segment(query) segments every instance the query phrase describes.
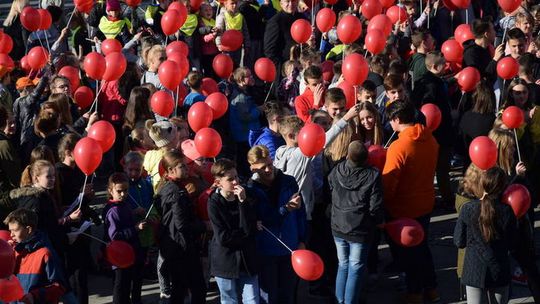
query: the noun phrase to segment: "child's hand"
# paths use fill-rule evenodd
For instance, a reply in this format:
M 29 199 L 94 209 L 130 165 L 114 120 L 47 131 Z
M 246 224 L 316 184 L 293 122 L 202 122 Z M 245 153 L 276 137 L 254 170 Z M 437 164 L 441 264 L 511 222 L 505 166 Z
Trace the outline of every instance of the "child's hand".
M 245 190 L 242 186 L 238 185 L 234 187 L 234 192 L 233 192 L 235 196 L 237 196 L 240 202 L 244 202 L 246 198 L 246 195 Z
M 80 220 L 82 216 L 82 212 L 81 209 L 78 209 L 76 210 L 69 215 L 70 220 L 75 221 L 76 221 Z
M 525 176 L 527 170 L 525 164 L 522 162 L 518 162 L 515 168 L 516 174 L 519 176 Z
M 290 212 L 299 209 L 301 206 L 301 196 L 298 194 L 300 193 L 295 193 L 291 198 L 287 204 L 285 205 L 286 209 Z
M 506 44 L 505 42 L 504 42 L 500 44 L 495 50 L 493 58 L 494 61 L 497 61 L 504 56 L 504 51 Z
M 32 294 L 30 293 L 29 293 L 25 295 L 20 301 L 26 304 L 32 304 L 34 303 L 34 299 Z
M 145 222 L 147 221 L 142 221 L 138 223 L 136 227 L 138 230 L 142 230 L 145 229 L 147 223 Z
M 313 91 L 314 97 L 314 104 L 316 107 L 320 107 L 323 98 L 325 87 L 324 89 L 324 84 L 320 83 L 322 84 L 317 85 L 317 86 L 314 93 Z
M 344 115 L 343 119 L 346 121 L 348 121 L 353 118 L 357 116 L 359 113 L 359 104 L 355 104 L 354 106 L 350 108 L 348 112 Z

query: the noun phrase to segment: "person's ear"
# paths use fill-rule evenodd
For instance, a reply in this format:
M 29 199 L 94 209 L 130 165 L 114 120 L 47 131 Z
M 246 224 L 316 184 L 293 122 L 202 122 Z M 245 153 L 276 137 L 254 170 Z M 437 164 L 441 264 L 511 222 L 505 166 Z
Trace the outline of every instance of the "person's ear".
M 33 227 L 29 226 L 26 226 L 26 228 L 28 231 L 28 235 L 31 235 L 33 232 Z

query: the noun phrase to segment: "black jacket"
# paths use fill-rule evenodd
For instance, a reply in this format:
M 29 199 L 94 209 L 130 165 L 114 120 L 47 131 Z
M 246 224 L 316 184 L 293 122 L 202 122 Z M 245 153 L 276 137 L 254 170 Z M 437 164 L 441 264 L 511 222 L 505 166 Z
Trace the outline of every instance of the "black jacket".
M 466 248 L 463 270 L 461 281 L 465 285 L 480 288 L 490 288 L 506 286 L 510 283 L 510 267 L 509 252 L 513 251 L 518 240 L 516 218 L 510 206 L 499 202 L 495 204 L 495 216 L 496 238 L 488 243 L 484 240 L 479 227 L 480 201 L 473 201 L 462 206 L 454 231 L 454 243 L 459 248 Z
M 459 125 L 461 130 L 466 147 L 468 147 L 472 140 L 478 136 L 487 136 L 489 132 L 492 128 L 496 117 L 494 114 L 480 114 L 471 110 L 466 112 L 462 117 Z
M 444 80 L 438 77 L 428 70 L 422 77 L 415 82 L 415 88 L 412 94 L 413 98 L 412 99 L 419 110 L 424 104 L 431 103 L 437 105 L 441 112 L 442 116 L 441 122 L 438 128 L 433 133 L 433 134 L 440 146 L 451 146 L 456 133 L 452 130 L 452 122 L 450 102 L 447 86 L 444 81 Z
M 291 48 L 295 43 L 290 33 L 290 29 L 293 22 L 299 19 L 305 19 L 301 13 L 289 14 L 282 11 L 272 17 L 267 23 L 264 36 L 264 52 L 265 56 L 271 59 L 277 66 L 289 59 L 290 51 Z
M 378 170 L 372 167 L 356 167 L 348 160 L 338 164 L 331 172 L 328 178 L 332 194 L 332 205 L 331 226 L 333 235 L 349 241 L 362 243 L 369 242 L 372 232 L 378 224 L 383 223 L 382 190 L 382 185 L 381 176 Z
M 186 250 L 190 247 L 197 245 L 197 240 L 201 233 L 205 231 L 204 224 L 195 216 L 192 204 L 188 196 L 187 190 L 176 183 L 171 181 L 167 181 L 155 196 L 154 205 L 160 212 L 162 218 L 160 230 L 161 234 L 161 238 L 165 238 L 179 246 L 182 250 Z
M 265 25 L 263 21 L 264 18 L 260 11 L 260 7 L 257 11 L 252 5 L 259 6 L 259 5 L 255 0 L 254 2 L 246 1 L 241 4 L 239 9 L 243 16 L 248 28 L 249 34 L 251 40 L 263 40 L 265 29 Z
M 11 140 L 0 130 L 0 219 L 4 219 L 8 214 L 16 208 L 9 196 L 10 191 L 18 187 L 20 181 L 21 171 L 21 162 L 18 154 Z M 4 224 L 0 224 L 1 227 Z
M 496 68 L 497 62 L 493 60 L 489 50 L 477 45 L 473 39 L 464 42 L 463 45 L 464 50 L 463 53 L 463 59 L 462 64 L 463 68 L 471 66 L 477 68 L 483 78 L 484 77 L 493 85 L 497 78 Z
M 241 272 L 246 273 L 251 276 L 257 274 L 256 259 L 256 213 L 254 209 L 254 205 L 255 201 L 248 195 L 246 200 L 242 204 L 237 199 L 231 202 L 226 200 L 218 191 L 214 191 L 209 197 L 208 206 L 208 213 L 213 229 L 213 237 L 209 245 L 210 268 L 211 275 L 224 278 L 239 278 Z

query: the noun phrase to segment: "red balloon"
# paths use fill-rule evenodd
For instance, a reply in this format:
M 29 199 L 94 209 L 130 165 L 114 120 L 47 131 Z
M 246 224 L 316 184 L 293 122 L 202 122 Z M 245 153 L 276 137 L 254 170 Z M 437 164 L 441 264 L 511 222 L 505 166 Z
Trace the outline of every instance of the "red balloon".
M 26 6 L 22 11 L 20 15 L 20 20 L 23 26 L 23 27 L 32 32 L 38 30 L 41 24 L 41 19 L 40 14 L 37 9 L 33 8 L 29 6 Z
M 164 34 L 168 36 L 173 34 L 179 30 L 181 26 L 182 26 L 180 13 L 176 10 L 168 10 L 162 15 L 161 22 L 161 27 Z M 175 3 L 180 3 L 178 2 L 172 2 Z
M 487 170 L 496 165 L 498 154 L 498 149 L 496 144 L 489 137 L 485 136 L 479 136 L 474 138 L 469 147 L 469 155 L 472 162 L 479 168 L 483 170 Z
M 37 10 L 40 16 L 40 21 L 39 30 L 45 30 L 49 29 L 52 23 L 52 19 L 51 15 L 48 10 L 44 9 L 39 9 Z
M 63 66 L 58 73 L 58 75 L 63 76 L 69 79 L 72 91 L 77 90 L 80 84 L 79 69 L 72 66 Z
M 523 110 L 516 106 L 508 106 L 503 112 L 502 116 L 502 120 L 506 127 L 510 129 L 516 129 L 520 127 L 524 122 L 524 114 Z
M 449 39 L 444 42 L 441 47 L 441 51 L 448 62 L 459 63 L 461 63 L 463 59 L 463 49 L 460 43 L 457 41 L 453 39 Z
M 28 63 L 32 69 L 37 70 L 38 70 L 45 66 L 49 58 L 49 54 L 45 48 L 40 46 L 35 46 L 37 47 L 34 47 L 28 52 L 27 57 Z
M 316 24 L 318 29 L 323 33 L 328 31 L 335 25 L 336 21 L 336 15 L 335 13 L 332 9 L 328 8 L 324 8 L 320 10 L 319 11 L 316 16 Z
M 212 63 L 212 66 L 217 76 L 221 78 L 225 78 L 225 79 L 229 78 L 233 71 L 233 62 L 230 56 L 222 53 L 215 56 Z
M 129 6 L 133 8 L 137 7 L 138 6 L 139 6 L 142 1 L 143 0 L 125 0 L 125 3 Z
M 299 277 L 305 280 L 309 281 L 313 281 L 319 279 L 322 275 L 324 271 L 324 264 L 322 260 L 319 255 L 312 251 L 308 250 L 299 249 L 292 252 L 291 259 L 292 265 L 295 272 Z
M 424 239 L 424 229 L 416 220 L 408 218 L 400 218 L 389 222 L 384 225 L 386 231 L 392 240 L 394 242 L 404 247 L 413 247 L 419 245 Z
M 107 245 L 106 250 L 106 257 L 109 262 L 113 265 L 119 268 L 127 268 L 134 264 L 135 260 L 135 253 L 133 247 L 128 243 L 124 241 L 118 240 L 113 240 Z
M 99 143 L 93 139 L 89 137 L 84 137 L 78 141 L 73 152 L 76 164 L 85 175 L 89 175 L 93 173 L 101 163 L 103 152 L 101 147 Z
M 361 85 L 367 78 L 369 70 L 369 66 L 368 64 L 362 55 L 355 53 L 346 56 L 342 64 L 342 73 L 346 81 L 354 85 Z
M 80 86 L 74 93 L 74 99 L 77 104 L 81 109 L 85 109 L 89 107 L 93 102 L 94 98 L 94 94 L 93 90 L 86 86 Z
M 188 119 L 188 124 L 195 133 L 201 129 L 209 127 L 212 122 L 213 118 L 213 112 L 209 105 L 204 102 L 195 102 L 189 109 L 187 117 Z
M 442 118 L 442 115 L 440 110 L 438 106 L 434 104 L 430 103 L 426 104 L 425 104 L 421 107 L 421 111 L 424 115 L 426 119 L 426 125 L 431 131 L 435 131 L 439 126 L 441 122 Z
M 369 21 L 367 29 L 368 32 L 374 29 L 378 29 L 379 30 L 387 37 L 389 36 L 392 30 L 392 23 L 390 19 L 387 15 L 383 14 L 381 14 L 374 17 Z
M 350 83 L 347 81 L 342 81 L 338 86 L 338 88 L 342 89 L 346 97 L 346 109 L 349 109 L 356 104 L 356 99 L 354 86 Z
M 243 42 L 243 37 L 242 32 L 241 32 L 237 30 L 227 30 L 222 34 L 221 41 L 221 47 L 222 51 L 231 52 L 238 50 L 242 46 Z
M 101 45 L 101 49 L 102 53 L 106 56 L 109 54 L 116 52 L 122 52 L 122 45 L 119 40 L 114 39 L 110 38 L 104 40 Z
M 216 82 L 212 78 L 206 77 L 202 79 L 202 83 L 201 87 L 202 89 L 203 95 L 206 96 L 210 95 L 211 93 L 218 92 L 219 90 Z
M 300 131 L 298 134 L 298 145 L 302 153 L 306 156 L 311 157 L 319 154 L 324 147 L 326 138 L 325 132 L 323 128 L 319 125 L 314 123 L 307 123 Z
M 213 191 L 211 187 L 200 194 L 198 198 L 197 197 L 197 202 L 195 206 L 195 213 L 200 219 L 204 221 L 208 221 L 209 220 L 208 209 L 208 200 Z
M 0 301 L 7 303 L 11 302 L 15 302 L 23 298 L 24 294 L 24 291 L 21 285 L 19 279 L 14 275 L 12 274 L 5 278 L 0 278 Z
M 463 92 L 470 92 L 474 90 L 477 86 L 479 82 L 481 77 L 479 72 L 476 68 L 472 67 L 467 67 L 465 68 L 459 72 L 458 77 L 457 77 L 460 88 Z
M 180 78 L 183 79 L 187 76 L 190 67 L 189 62 L 186 56 L 181 54 L 180 52 L 175 52 L 169 54 L 167 59 L 169 60 L 177 63 L 179 68 L 180 68 Z
M 91 79 L 97 80 L 101 80 L 106 70 L 106 61 L 104 57 L 100 54 L 96 52 L 91 52 L 85 56 L 83 66 L 86 73 Z
M 459 9 L 466 9 L 470 6 L 471 0 L 450 0 L 454 6 L 458 8 Z
M 356 41 L 360 36 L 362 32 L 362 27 L 361 23 L 359 19 L 353 15 L 345 15 L 339 22 L 337 26 L 337 35 L 340 41 L 345 44 L 350 44 Z
M 368 156 L 367 163 L 372 166 L 376 168 L 381 172 L 383 171 L 386 160 L 387 151 L 383 146 L 379 145 L 371 145 L 368 149 Z
M 454 32 L 455 40 L 459 42 L 461 46 L 466 41 L 473 39 L 475 39 L 473 32 L 472 34 L 471 26 L 468 24 L 460 24 L 455 30 Z
M 13 274 L 14 269 L 15 265 L 15 254 L 13 248 L 7 242 L 7 241 L 0 239 L 0 278 L 4 278 L 9 276 Z
M 451 0 L 443 0 L 443 4 L 449 11 L 453 11 L 458 10 L 458 6 L 457 8 Z
M 518 73 L 519 71 L 519 64 L 517 60 L 510 56 L 508 56 L 500 59 L 497 64 L 497 72 L 498 76 L 506 80 L 514 78 Z
M 206 97 L 205 102 L 211 109 L 212 111 L 212 116 L 214 120 L 219 118 L 221 117 L 227 112 L 228 108 L 228 102 L 227 98 L 223 93 L 219 92 L 215 92 L 215 93 L 210 94 Z
M 92 0 L 74 0 L 74 2 L 76 9 L 80 12 L 84 13 L 88 13 L 92 10 L 94 3 L 94 1 Z
M 7 34 L 3 32 L 0 38 L 0 53 L 8 54 L 12 51 L 13 47 L 13 41 L 11 37 Z
M 32 69 L 31 68 L 28 63 L 28 59 L 26 55 L 22 57 L 20 61 L 20 65 L 22 69 L 26 72 L 28 72 Z
M 151 100 L 151 108 L 153 112 L 161 116 L 165 117 L 169 117 L 172 113 L 174 109 L 175 104 L 172 96 L 168 92 L 162 91 L 157 91 L 152 95 Z
M 10 241 L 12 240 L 11 236 L 11 232 L 7 230 L 0 230 L 0 240 L 2 240 L 6 242 Z
M 182 41 L 176 40 L 178 41 L 174 41 L 168 44 L 166 48 L 166 52 L 167 56 L 168 56 L 173 53 L 178 52 L 184 56 L 188 56 L 189 52 L 189 50 L 187 44 Z
M 389 8 L 386 12 L 386 16 L 388 16 L 392 24 L 394 24 L 398 22 L 401 23 L 405 22 L 408 18 L 408 15 L 405 9 L 401 7 L 394 5 Z
M 197 10 L 198 12 L 202 3 L 202 0 L 190 0 L 190 6 L 192 10 L 192 11 L 196 12 Z
M 254 67 L 255 74 L 256 74 L 258 78 L 264 81 L 268 82 L 272 82 L 275 80 L 276 74 L 276 68 L 274 64 L 270 59 L 263 57 L 264 58 L 260 58 L 255 62 Z
M 499 0 L 497 1 L 502 10 L 508 13 L 511 13 L 518 9 L 521 6 L 522 0 Z
M 118 52 L 115 52 L 110 54 L 105 57 L 106 68 L 102 78 L 107 81 L 111 81 L 119 79 L 124 73 L 126 69 L 127 65 L 126 59 L 122 53 Z
M 530 207 L 531 203 L 531 197 L 529 192 L 527 188 L 520 184 L 512 184 L 507 187 L 503 194 L 502 201 L 507 204 L 510 205 L 513 210 L 516 217 L 520 218 L 526 214 Z
M 361 6 L 361 12 L 364 17 L 369 20 L 375 16 L 381 14 L 382 12 L 382 4 L 377 0 L 364 0 Z
M 381 31 L 376 29 L 373 29 L 366 34 L 365 39 L 365 45 L 368 51 L 375 55 L 380 53 L 385 49 L 386 45 L 386 39 Z
M 171 60 L 166 60 L 160 64 L 158 71 L 158 76 L 161 83 L 164 87 L 170 90 L 174 90 L 179 85 L 182 80 L 181 70 L 177 63 Z
M 327 82 L 331 82 L 334 76 L 334 70 L 333 72 L 334 62 L 330 60 L 327 60 L 322 62 L 321 67 L 323 74 L 323 80 Z
M 396 0 L 382 0 L 380 1 L 383 7 L 383 8 L 388 9 L 394 5 L 395 1 Z
M 15 64 L 9 55 L 0 53 L 0 66 L 7 68 L 8 71 L 12 70 L 15 66 Z
M 312 33 L 312 30 L 311 25 L 307 20 L 303 19 L 298 19 L 291 25 L 290 32 L 292 37 L 297 43 L 301 44 L 306 43 L 309 39 Z
M 182 83 L 180 83 L 175 92 L 177 93 L 177 97 L 178 101 L 177 102 L 178 106 L 182 106 L 184 102 L 184 100 L 187 95 L 187 90 L 186 85 L 185 85 Z
M 324 2 L 330 5 L 334 5 L 339 1 L 337 0 L 324 0 Z
M 202 157 L 210 158 L 214 158 L 220 153 L 222 146 L 222 141 L 220 136 L 218 132 L 211 128 L 203 128 L 198 131 L 195 136 L 194 140 L 195 146 L 197 150 Z
M 111 149 L 115 141 L 116 135 L 115 130 L 111 123 L 104 120 L 100 120 L 92 125 L 89 130 L 87 136 L 93 139 L 100 145 L 103 152 L 104 153 Z
M 175 1 L 171 3 L 170 4 L 167 11 L 171 11 L 173 10 L 179 13 L 179 26 L 178 28 L 182 27 L 187 19 L 188 13 L 186 6 L 182 2 L 178 1 Z

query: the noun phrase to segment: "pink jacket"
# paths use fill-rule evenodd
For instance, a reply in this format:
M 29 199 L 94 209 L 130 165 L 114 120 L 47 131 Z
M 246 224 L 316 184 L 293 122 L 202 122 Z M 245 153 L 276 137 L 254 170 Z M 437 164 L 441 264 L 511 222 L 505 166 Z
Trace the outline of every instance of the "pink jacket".
M 102 115 L 102 119 L 111 122 L 122 122 L 124 117 L 125 108 L 127 104 L 127 100 L 122 97 L 118 89 L 118 80 L 113 81 L 103 81 L 101 91 L 98 100 L 98 112 Z

